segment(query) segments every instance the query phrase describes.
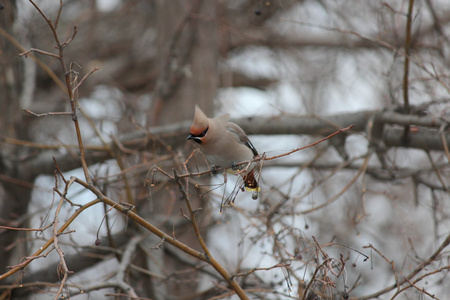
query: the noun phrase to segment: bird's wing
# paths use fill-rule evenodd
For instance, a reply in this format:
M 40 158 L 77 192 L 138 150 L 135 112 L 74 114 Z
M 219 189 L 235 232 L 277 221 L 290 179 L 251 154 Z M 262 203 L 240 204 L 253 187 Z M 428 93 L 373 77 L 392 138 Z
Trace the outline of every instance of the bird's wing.
M 250 148 L 254 156 L 255 156 L 259 155 L 256 149 L 253 145 L 250 140 L 241 127 L 240 127 L 236 124 L 228 121 L 227 126 L 227 130 L 233 134 L 235 135 L 238 140 L 249 148 Z

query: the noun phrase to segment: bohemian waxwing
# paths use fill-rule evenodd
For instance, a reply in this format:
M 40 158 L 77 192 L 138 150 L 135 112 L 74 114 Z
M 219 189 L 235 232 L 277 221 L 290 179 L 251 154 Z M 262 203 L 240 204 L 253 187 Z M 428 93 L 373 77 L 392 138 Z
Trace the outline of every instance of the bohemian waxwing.
M 190 134 L 187 139 L 191 139 L 199 145 L 202 152 L 210 163 L 215 167 L 220 167 L 230 173 L 236 173 L 240 167 L 242 170 L 246 165 L 235 166 L 239 163 L 250 160 L 259 154 L 243 130 L 236 124 L 229 121 L 229 114 L 222 115 L 212 119 L 208 118 L 196 104 L 194 119 L 190 129 Z M 260 188 L 255 177 L 255 166 L 251 165 L 247 170 L 241 174 L 247 191 L 253 191 L 252 198 L 257 200 Z

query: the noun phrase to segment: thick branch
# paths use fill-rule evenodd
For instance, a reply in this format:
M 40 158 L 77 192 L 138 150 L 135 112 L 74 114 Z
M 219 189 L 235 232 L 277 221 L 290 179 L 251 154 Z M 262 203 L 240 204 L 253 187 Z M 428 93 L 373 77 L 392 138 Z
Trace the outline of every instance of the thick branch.
M 443 120 L 430 116 L 407 115 L 388 111 L 362 111 L 353 113 L 347 113 L 325 116 L 316 116 L 312 115 L 298 116 L 292 115 L 288 116 L 260 117 L 235 119 L 233 121 L 240 125 L 248 135 L 283 135 L 290 134 L 301 135 L 324 136 L 329 134 L 340 128 L 354 124 L 353 132 L 358 132 L 366 134 L 366 127 L 368 120 L 375 118 L 378 126 L 382 128 L 379 138 L 388 147 L 401 147 L 445 151 L 439 131 L 439 127 L 446 124 Z M 123 146 L 132 149 L 143 149 L 159 145 L 161 140 L 172 148 L 183 145 L 186 141 L 191 121 L 185 121 L 169 125 L 151 128 L 148 132 L 134 132 L 120 137 L 120 141 Z M 40 174 L 53 174 L 54 166 L 52 157 L 55 156 L 58 163 L 63 171 L 71 170 L 80 166 L 79 157 L 68 154 L 51 153 L 50 151 L 45 151 L 35 158 L 22 165 L 19 173 L 26 174 L 32 178 Z M 86 151 L 86 162 L 90 164 L 111 158 L 107 148 L 103 151 Z M 407 143 L 402 138 L 403 132 L 393 125 L 403 126 L 408 124 L 419 128 L 411 133 Z M 450 133 L 444 132 L 447 141 L 450 140 Z

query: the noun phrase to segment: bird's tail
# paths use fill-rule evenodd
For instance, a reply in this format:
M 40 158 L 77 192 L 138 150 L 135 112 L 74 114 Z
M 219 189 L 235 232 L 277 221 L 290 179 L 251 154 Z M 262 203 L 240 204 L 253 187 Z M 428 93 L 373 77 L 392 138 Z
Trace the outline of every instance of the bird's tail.
M 246 190 L 249 191 L 253 192 L 252 197 L 253 199 L 257 199 L 258 197 L 258 192 L 260 192 L 260 188 L 258 183 L 255 177 L 255 171 L 254 169 L 250 171 L 250 172 L 243 176 L 244 185 Z

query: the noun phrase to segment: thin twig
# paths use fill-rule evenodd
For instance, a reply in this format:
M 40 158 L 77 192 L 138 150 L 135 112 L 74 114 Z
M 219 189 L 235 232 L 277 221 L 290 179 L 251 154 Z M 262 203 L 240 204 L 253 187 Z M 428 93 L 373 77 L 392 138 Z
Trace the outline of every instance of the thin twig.
M 286 153 L 270 157 L 266 157 L 262 160 L 271 160 L 286 156 L 304 149 L 312 147 L 324 141 L 329 139 L 334 136 L 348 130 L 352 129 L 355 125 L 356 124 L 353 124 L 349 126 L 339 130 L 331 134 L 324 138 L 317 141 L 306 146 L 295 149 Z M 248 162 L 244 162 L 240 164 L 247 163 Z
M 196 220 L 195 213 L 192 208 L 190 201 L 189 196 L 186 192 L 178 175 L 174 169 L 174 178 L 178 184 L 179 188 L 189 212 L 190 216 L 190 220 L 194 229 L 195 234 L 205 254 L 207 261 L 211 266 L 215 268 L 218 273 L 227 281 L 236 293 L 241 299 L 248 299 L 245 293 L 241 287 L 225 269 L 213 258 L 202 237 Z
M 38 114 L 40 113 L 35 113 L 27 109 L 22 109 L 24 112 L 37 117 L 44 117 L 49 116 L 64 115 L 62 116 L 72 115 L 72 112 L 49 112 Z
M 440 172 L 438 167 L 433 160 L 433 159 L 429 151 L 426 151 L 427 156 L 431 166 L 432 166 L 433 170 L 435 173 L 438 179 L 441 184 L 444 191 L 448 192 L 447 184 L 446 183 Z
M 94 68 L 94 69 L 90 71 L 90 72 L 83 76 L 83 77 L 73 89 L 73 93 L 77 92 L 79 87 L 83 84 L 86 79 L 95 72 L 99 70 L 99 68 Z
M 317 274 L 322 267 L 324 267 L 327 262 L 325 260 L 323 263 L 316 267 L 316 268 L 311 278 L 308 283 L 308 284 L 304 290 L 304 292 L 302 296 L 302 300 L 306 300 L 307 298 L 308 291 L 309 291 L 313 282 L 314 282 L 317 275 Z
M 245 272 L 237 273 L 232 276 L 232 278 L 240 276 L 246 276 L 253 273 L 257 271 L 268 271 L 277 268 L 285 268 L 290 266 L 290 263 L 279 263 L 270 267 L 262 268 L 254 268 Z
M 27 57 L 31 52 L 33 52 L 48 56 L 53 57 L 59 59 L 59 55 L 53 53 L 38 49 L 34 48 L 30 48 L 30 49 L 24 52 L 19 54 L 19 56 L 23 56 Z
M 68 268 L 66 262 L 64 258 L 64 253 L 60 247 L 58 241 L 58 236 L 63 233 L 58 231 L 59 219 L 59 215 L 66 196 L 70 187 L 74 183 L 74 178 L 72 178 L 65 184 L 64 191 L 61 197 L 57 208 L 55 212 L 53 224 L 53 244 L 60 258 L 60 263 L 58 267 L 58 273 L 63 276 L 60 279 L 60 285 L 54 299 L 55 300 L 60 299 L 62 291 L 65 286 L 66 281 L 68 277 L 68 275 L 72 273 Z M 58 170 L 61 176 L 63 174 Z
M 34 55 L 30 53 L 29 57 L 36 62 L 37 65 L 45 72 L 49 75 L 49 76 L 66 95 L 67 91 L 64 84 L 53 71 L 53 70 L 46 65 L 39 59 Z M 7 40 L 8 40 L 17 48 L 24 53 L 27 49 L 21 44 L 13 37 L 6 32 L 6 31 L 1 28 L 0 29 L 0 35 L 4 36 Z
M 5 226 L 0 226 L 0 228 L 8 230 L 25 231 L 31 231 L 42 232 L 49 228 L 54 224 L 52 223 L 42 228 L 25 228 Z
M 441 253 L 450 243 L 450 233 L 438 248 L 429 258 L 418 265 L 416 267 L 412 272 L 404 277 L 407 278 L 399 281 L 397 278 L 395 283 L 379 291 L 369 295 L 358 298 L 360 300 L 367 300 L 371 299 L 378 298 L 382 295 L 402 285 L 406 282 L 406 279 L 409 279 L 410 280 L 420 272 L 425 269 L 425 267 L 437 259 L 437 258 Z M 377 252 L 388 262 L 390 262 L 381 252 Z M 377 251 L 372 245 L 362 247 L 364 248 L 371 248 Z
M 12 267 L 11 270 L 0 275 L 0 281 L 8 277 L 21 270 L 25 267 L 35 259 L 41 257 L 41 255 L 49 246 L 53 244 L 55 236 L 53 236 L 31 256 L 27 257 L 25 261 L 19 265 Z M 67 219 L 67 221 L 57 230 L 57 234 L 64 232 L 71 223 L 84 211 L 88 208 L 96 204 L 102 202 L 98 199 L 96 199 L 82 206 L 81 208 L 77 209 L 75 213 Z
M 360 176 L 362 174 L 364 174 L 366 169 L 367 169 L 369 160 L 369 156 L 367 156 L 364 161 L 362 165 L 359 169 L 357 173 L 347 184 L 347 185 L 342 188 L 341 191 L 336 194 L 332 197 L 328 199 L 323 203 L 312 208 L 307 210 L 301 211 L 301 214 L 307 214 L 317 210 L 326 206 L 333 202 L 343 195 L 357 180 Z
M 410 285 L 396 292 L 396 293 L 391 299 L 393 300 L 398 295 L 399 295 L 407 289 L 408 289 L 411 287 L 415 288 L 416 289 L 421 293 L 425 294 L 430 297 L 430 298 L 439 300 L 440 299 L 436 297 L 428 292 L 423 288 L 420 288 L 418 287 L 412 282 L 407 278 L 404 278 L 406 282 L 408 282 Z
M 75 104 L 74 93 L 71 82 L 72 72 L 68 71 L 65 63 L 64 54 L 64 48 L 72 39 L 76 33 L 76 27 L 74 28 L 74 32 L 70 40 L 63 44 L 61 43 L 55 26 L 49 17 L 47 17 L 43 11 L 32 1 L 34 0 L 29 0 L 30 2 L 41 15 L 48 25 L 50 29 L 53 34 L 54 39 L 57 45 L 58 53 L 58 59 L 60 63 L 62 70 L 64 74 L 68 98 L 71 105 L 72 115 L 72 119 L 74 123 L 76 134 L 80 152 L 80 158 L 83 171 L 87 182 L 92 186 L 92 180 L 90 177 L 86 161 L 85 154 L 81 132 L 77 116 L 77 109 Z M 59 16 L 61 10 L 63 5 L 62 1 L 60 1 L 60 5 L 58 15 Z M 58 22 L 59 18 L 58 16 L 57 20 Z
M 443 123 L 440 128 L 439 131 L 439 132 L 442 142 L 445 154 L 446 154 L 447 160 L 450 164 L 450 153 L 447 142 L 445 135 L 445 129 L 446 129 L 448 125 L 447 123 Z

